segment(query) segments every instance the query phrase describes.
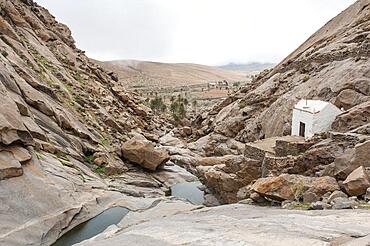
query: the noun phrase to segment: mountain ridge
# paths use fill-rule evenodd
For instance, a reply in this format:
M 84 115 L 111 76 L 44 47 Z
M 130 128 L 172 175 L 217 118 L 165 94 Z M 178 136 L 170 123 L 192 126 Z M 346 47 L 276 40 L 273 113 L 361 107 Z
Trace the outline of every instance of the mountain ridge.
M 130 60 L 115 60 L 117 61 L 103 62 L 97 62 L 107 70 L 114 71 L 118 76 L 120 80 L 125 81 L 127 86 L 136 86 L 140 85 L 147 86 L 157 85 L 166 87 L 171 86 L 183 86 L 190 85 L 205 84 L 211 81 L 220 81 L 224 80 L 233 81 L 238 81 L 247 80 L 247 73 L 243 72 L 237 72 L 221 69 L 221 68 L 192 63 L 165 63 L 148 61 Z

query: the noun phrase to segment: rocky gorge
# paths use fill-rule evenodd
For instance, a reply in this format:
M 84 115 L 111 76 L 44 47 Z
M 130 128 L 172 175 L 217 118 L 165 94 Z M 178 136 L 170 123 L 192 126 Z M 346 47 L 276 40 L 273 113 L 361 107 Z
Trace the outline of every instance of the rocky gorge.
M 80 245 L 267 245 L 368 245 L 370 241 L 370 62 L 370 0 L 359 0 L 328 23 L 273 69 L 264 71 L 251 83 L 197 117 L 191 126 L 174 126 L 151 112 L 136 92 L 127 92 L 114 72 L 104 70 L 77 48 L 68 28 L 57 21 L 47 10 L 31 0 L 0 0 L 0 221 L 0 245 L 51 245 L 75 227 L 112 207 L 125 207 L 130 211 L 117 225 L 113 225 L 97 236 L 80 243 Z M 294 104 L 303 97 L 329 101 L 344 111 L 332 123 L 332 130 L 307 139 L 290 135 L 291 113 Z M 205 185 L 198 186 L 204 193 L 204 204 L 193 204 L 185 199 L 171 196 L 171 188 L 176 184 L 199 180 Z

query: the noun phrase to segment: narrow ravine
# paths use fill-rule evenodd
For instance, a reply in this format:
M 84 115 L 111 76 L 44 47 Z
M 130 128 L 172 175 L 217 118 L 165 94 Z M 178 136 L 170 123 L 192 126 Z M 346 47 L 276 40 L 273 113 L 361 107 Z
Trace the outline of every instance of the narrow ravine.
M 56 246 L 70 246 L 74 244 L 78 243 L 91 238 L 103 232 L 107 228 L 112 225 L 118 224 L 129 211 L 127 208 L 121 207 L 114 207 L 109 209 L 108 209 L 103 212 L 95 217 L 77 226 L 57 240 L 53 245 Z

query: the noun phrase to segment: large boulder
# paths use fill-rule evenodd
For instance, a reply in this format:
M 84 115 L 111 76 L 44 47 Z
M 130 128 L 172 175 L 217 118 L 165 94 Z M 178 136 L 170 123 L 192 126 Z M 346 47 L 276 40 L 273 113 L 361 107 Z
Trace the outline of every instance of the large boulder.
M 333 165 L 332 170 L 333 168 L 332 174 L 339 179 L 343 180 L 352 172 L 356 169 L 361 166 L 370 167 L 369 150 L 370 152 L 370 140 L 367 141 L 354 146 L 356 147 L 347 149 L 342 155 L 337 157 L 332 165 Z
M 370 182 L 365 169 L 363 165 L 352 172 L 343 183 L 345 189 L 348 194 L 352 196 L 357 196 L 365 194 L 367 189 L 370 187 Z
M 258 179 L 252 186 L 251 189 L 256 192 L 270 199 L 278 201 L 291 200 L 300 200 L 305 197 L 317 197 L 317 200 L 326 193 L 335 191 L 340 189 L 338 184 L 334 178 L 330 177 L 309 177 L 298 175 L 283 174 L 277 177 L 271 177 Z
M 259 161 L 247 158 L 241 155 L 228 155 L 220 157 L 206 157 L 201 159 L 196 163 L 198 172 L 200 177 L 211 190 L 214 191 L 220 200 L 225 203 L 232 203 L 237 201 L 237 194 L 239 189 L 249 184 L 261 176 L 260 163 Z
M 354 107 L 353 107 L 344 113 L 336 117 L 336 120 L 333 122 L 332 127 L 333 130 L 341 132 L 346 132 L 355 129 L 368 123 L 370 123 L 370 101 L 366 101 L 366 102 L 360 104 Z
M 369 100 L 369 97 L 364 95 L 363 94 L 351 89 L 343 89 L 336 98 L 334 104 L 339 108 L 343 108 L 346 110 L 350 109 L 350 108 Z
M 154 171 L 161 165 L 167 162 L 170 158 L 167 151 L 165 149 L 155 148 L 154 144 L 148 141 L 143 141 L 136 139 L 132 139 L 122 144 L 121 148 L 123 157 L 128 160 L 141 166 L 147 169 Z

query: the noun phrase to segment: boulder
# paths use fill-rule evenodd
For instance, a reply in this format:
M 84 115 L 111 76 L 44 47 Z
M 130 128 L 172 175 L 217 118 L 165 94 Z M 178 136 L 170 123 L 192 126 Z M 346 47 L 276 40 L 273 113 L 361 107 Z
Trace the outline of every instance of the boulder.
M 237 194 L 239 189 L 249 184 L 256 179 L 260 177 L 261 174 L 260 169 L 260 163 L 259 161 L 247 158 L 241 155 L 227 155 L 220 157 L 206 157 L 198 160 L 196 164 L 197 166 L 197 170 L 201 179 L 204 179 L 205 184 L 218 195 L 221 201 L 227 203 L 232 203 L 238 201 Z
M 303 202 L 306 203 L 311 203 L 319 201 L 320 199 L 315 193 L 311 192 L 305 192 L 303 195 Z
M 344 192 L 337 190 L 339 191 L 335 191 L 329 196 L 328 201 L 330 203 L 335 199 L 339 197 L 345 198 L 349 198 L 348 197 Z
M 357 204 L 358 203 L 354 201 L 347 198 L 341 197 L 337 197 L 339 198 L 335 198 L 331 203 L 333 209 L 350 209 L 354 208 Z
M 266 199 L 258 193 L 254 192 L 253 191 L 250 195 L 250 200 L 251 198 L 254 202 L 258 203 L 262 203 L 266 202 Z
M 232 138 L 227 137 L 219 134 L 211 134 L 197 140 L 197 141 L 191 144 L 188 144 L 188 147 L 192 150 L 196 151 L 198 153 L 203 153 L 207 156 L 212 156 L 235 155 L 239 155 L 244 153 L 245 144 L 239 142 Z
M 250 188 L 252 187 L 249 185 L 247 186 L 245 186 L 239 189 L 237 193 L 237 199 L 240 200 L 248 199 L 250 197 L 251 193 Z
M 352 172 L 346 179 L 343 183 L 344 186 L 346 191 L 349 195 L 354 196 L 364 195 L 369 187 L 370 187 L 370 182 L 365 169 L 363 165 Z
M 353 129 L 355 129 L 366 124 L 366 123 L 370 123 L 370 101 L 366 101 L 356 106 L 349 109 L 349 110 L 342 114 L 336 117 L 336 118 L 332 125 L 332 129 L 336 131 L 343 132 L 347 132 Z
M 216 197 L 214 195 L 210 194 L 206 194 L 204 197 L 204 202 L 203 204 L 208 207 L 219 206 L 220 204 Z
M 335 177 L 340 180 L 344 180 L 350 173 L 356 169 L 361 166 L 370 167 L 370 159 L 368 158 L 368 154 L 370 150 L 370 140 L 364 142 L 356 144 L 353 148 L 347 148 L 342 154 L 335 158 L 334 162 L 327 167 L 325 173 Z
M 298 175 L 283 174 L 277 177 L 263 178 L 259 179 L 252 185 L 251 189 L 256 192 L 264 196 L 273 200 L 279 201 L 290 200 L 299 200 L 305 197 L 307 200 L 311 200 L 316 197 L 318 199 L 328 192 L 339 190 L 338 184 L 334 178 L 330 177 L 309 177 Z
M 154 144 L 148 141 L 141 141 L 136 139 L 132 139 L 122 144 L 121 148 L 123 157 L 128 160 L 141 166 L 147 169 L 154 171 L 160 166 L 167 162 L 170 158 L 167 151 L 159 148 L 155 148 Z
M 331 207 L 331 205 L 321 201 L 317 201 L 312 203 L 311 202 L 309 209 L 314 210 L 319 210 L 330 209 Z
M 185 145 L 179 138 L 175 137 L 173 132 L 170 132 L 159 138 L 159 142 L 161 145 L 168 146 L 172 146 L 181 148 L 185 147 Z

